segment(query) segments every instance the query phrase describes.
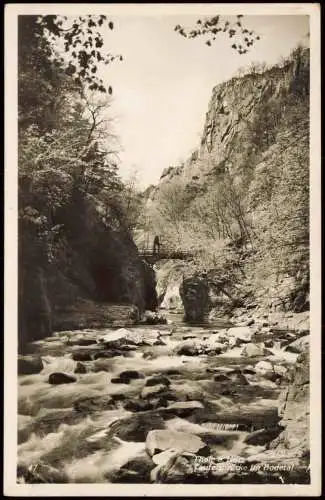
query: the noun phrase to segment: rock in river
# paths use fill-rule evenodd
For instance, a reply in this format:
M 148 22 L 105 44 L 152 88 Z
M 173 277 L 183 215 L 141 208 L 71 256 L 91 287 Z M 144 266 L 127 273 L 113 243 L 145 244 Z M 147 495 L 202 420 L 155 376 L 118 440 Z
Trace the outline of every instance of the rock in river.
M 207 453 L 208 451 L 206 444 L 198 436 L 184 432 L 165 430 L 153 430 L 148 433 L 146 441 L 146 447 L 150 456 L 152 456 L 159 452 L 169 449 L 172 449 L 179 452 L 200 453 Z
M 182 283 L 180 287 L 180 293 L 184 307 L 185 313 L 185 321 L 200 321 L 204 318 L 209 302 L 209 289 L 207 285 L 203 279 L 199 277 L 193 276 L 193 277 L 185 279 Z
M 153 376 L 147 379 L 146 384 L 146 386 L 152 386 L 160 384 L 167 386 L 171 385 L 170 384 L 170 380 L 166 377 L 163 375 L 156 375 L 158 376 Z
M 272 441 L 283 431 L 283 427 L 282 427 L 278 425 L 278 426 L 271 427 L 266 429 L 265 428 L 261 429 L 259 429 L 251 433 L 246 437 L 244 442 L 250 445 L 261 445 L 263 446 Z
M 291 352 L 299 354 L 307 349 L 309 345 L 310 336 L 306 335 L 298 339 L 286 346 L 285 350 L 289 352 Z
M 135 370 L 127 370 L 122 372 L 117 376 L 119 377 L 112 378 L 111 381 L 112 383 L 116 383 L 129 384 L 131 380 L 141 379 L 145 378 L 143 374 Z
M 179 401 L 172 403 L 166 408 L 166 412 L 175 415 L 185 417 L 191 415 L 194 411 L 198 410 L 202 410 L 204 408 L 203 404 L 199 401 L 182 401 L 178 402 Z
M 242 356 L 253 357 L 264 356 L 269 354 L 273 353 L 267 349 L 265 349 L 264 344 L 259 344 L 249 343 L 247 344 L 246 344 L 242 352 Z
M 66 345 L 71 346 L 87 346 L 92 345 L 97 343 L 97 340 L 94 338 L 84 338 L 80 337 L 82 338 L 70 339 L 69 338 L 66 342 Z
M 77 362 L 76 369 L 75 367 L 74 373 L 79 374 L 83 374 L 87 373 L 87 369 L 85 365 L 83 363 L 79 362 Z
M 156 384 L 158 385 L 150 386 L 145 386 L 142 391 L 141 394 L 141 398 L 146 399 L 157 396 L 165 391 L 166 391 L 166 386 L 163 384 Z
M 227 332 L 227 336 L 236 338 L 242 341 L 243 342 L 250 342 L 252 338 L 253 334 L 253 333 L 252 329 L 247 326 L 242 326 L 238 327 L 234 327 L 230 328 Z
M 112 424 L 110 430 L 112 434 L 125 441 L 141 442 L 145 441 L 148 433 L 154 429 L 164 429 L 164 422 L 163 418 L 159 415 L 153 412 L 144 412 L 132 415 L 129 417 L 123 418 Z
M 198 347 L 194 345 L 188 344 L 183 344 L 177 351 L 177 353 L 178 355 L 195 356 L 200 354 L 200 351 Z
M 49 377 L 48 382 L 53 385 L 56 385 L 70 383 L 76 382 L 77 378 L 73 376 L 65 373 L 58 372 L 54 372 L 49 375 Z
M 19 356 L 18 359 L 18 374 L 21 375 L 27 375 L 36 374 L 41 372 L 43 368 L 43 363 L 41 357 L 36 355 L 28 355 L 24 356 Z

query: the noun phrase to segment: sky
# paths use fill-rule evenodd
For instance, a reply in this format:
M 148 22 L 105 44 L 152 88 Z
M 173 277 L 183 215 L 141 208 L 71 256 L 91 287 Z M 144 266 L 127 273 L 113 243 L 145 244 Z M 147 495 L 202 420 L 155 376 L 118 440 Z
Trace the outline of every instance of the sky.
M 303 15 L 259 16 L 244 16 L 245 27 L 253 29 L 260 35 L 260 39 L 251 47 L 248 54 L 240 55 L 232 49 L 227 36 L 219 35 L 211 47 L 206 46 L 203 38 L 185 39 L 174 31 L 175 24 L 179 24 L 191 27 L 195 25 L 198 16 L 166 15 L 164 16 L 114 16 L 110 17 L 114 22 L 114 29 L 103 32 L 105 48 L 109 52 L 123 55 L 123 62 L 115 61 L 100 72 L 105 84 L 113 86 L 113 97 L 111 112 L 114 119 L 114 132 L 118 135 L 121 147 L 120 158 L 120 173 L 124 179 L 129 179 L 136 171 L 139 184 L 143 188 L 158 181 L 165 167 L 177 165 L 188 158 L 192 151 L 198 147 L 203 129 L 205 117 L 214 86 L 232 77 L 239 67 L 247 66 L 252 62 L 265 62 L 269 64 L 275 64 L 281 56 L 287 56 L 296 45 L 308 34 L 309 28 L 308 16 Z

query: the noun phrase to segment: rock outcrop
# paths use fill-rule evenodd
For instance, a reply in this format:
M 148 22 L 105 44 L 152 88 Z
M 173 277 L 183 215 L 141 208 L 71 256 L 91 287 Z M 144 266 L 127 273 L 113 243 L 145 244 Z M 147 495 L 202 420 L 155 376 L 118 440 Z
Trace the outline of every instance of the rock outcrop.
M 209 302 L 209 289 L 206 283 L 203 279 L 194 276 L 183 281 L 180 287 L 180 293 L 184 307 L 186 321 L 199 321 L 203 320 L 208 308 Z
M 282 450 L 286 453 L 291 456 L 297 457 L 305 461 L 307 466 L 309 462 L 309 453 L 310 447 L 309 438 L 310 392 L 310 372 L 309 353 L 306 349 L 298 358 L 295 367 L 292 371 L 291 376 L 291 382 L 288 388 L 283 395 L 283 403 L 280 407 L 280 414 L 285 429 L 273 443 L 271 447 L 275 450 Z
M 148 265 L 141 260 L 131 236 L 121 222 L 118 214 L 113 206 L 104 206 L 93 196 L 85 196 L 76 191 L 68 203 L 56 215 L 56 222 L 62 226 L 62 233 L 50 248 L 52 254 L 48 255 L 49 247 L 34 243 L 40 240 L 36 237 L 37 227 L 31 218 L 22 218 L 20 222 L 20 257 L 21 269 L 19 279 L 20 347 L 28 340 L 42 338 L 50 334 L 53 329 L 60 329 L 60 318 L 68 313 L 74 313 L 79 310 L 87 311 L 80 299 L 107 304 L 127 304 L 134 305 L 140 313 L 146 309 L 155 309 L 157 305 L 154 272 Z M 83 325 L 70 324 L 69 328 L 77 328 Z M 102 326 L 106 326 L 108 319 L 104 317 Z
M 151 190 L 147 209 L 155 215 L 155 205 L 168 206 L 169 197 L 183 200 L 177 207 L 179 220 L 177 232 L 171 221 L 159 220 L 162 236 L 168 242 L 195 254 L 196 271 L 215 269 L 218 275 L 227 280 L 227 286 L 220 288 L 212 299 L 216 302 L 215 311 L 227 314 L 242 301 L 261 304 L 273 311 L 286 311 L 303 312 L 309 309 L 309 134 L 309 48 L 298 47 L 284 62 L 267 69 L 255 70 L 216 85 L 213 89 L 199 146 L 187 161 L 180 166 L 166 168 L 156 188 Z

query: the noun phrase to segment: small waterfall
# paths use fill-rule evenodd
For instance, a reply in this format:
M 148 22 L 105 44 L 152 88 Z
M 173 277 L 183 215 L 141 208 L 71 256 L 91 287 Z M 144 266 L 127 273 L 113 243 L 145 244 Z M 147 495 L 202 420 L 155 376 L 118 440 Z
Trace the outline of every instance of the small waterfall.
M 239 424 L 235 424 L 219 423 L 208 423 L 203 425 L 214 431 L 230 431 L 239 430 Z

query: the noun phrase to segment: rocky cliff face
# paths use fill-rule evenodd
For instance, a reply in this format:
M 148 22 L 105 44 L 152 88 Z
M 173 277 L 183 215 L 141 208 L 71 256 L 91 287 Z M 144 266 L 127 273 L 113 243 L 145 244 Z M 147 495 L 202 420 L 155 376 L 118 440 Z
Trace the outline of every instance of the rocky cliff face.
M 119 216 L 113 206 L 104 205 L 91 196 L 86 197 L 76 191 L 69 202 L 56 216 L 60 231 L 56 241 L 51 241 L 50 249 L 44 242 L 40 242 L 35 219 L 22 218 L 20 222 L 20 259 L 21 267 L 19 288 L 20 296 L 20 342 L 46 336 L 60 326 L 60 317 L 69 311 L 84 307 L 84 302 L 80 303 L 80 299 L 105 304 L 129 304 L 135 306 L 140 312 L 147 308 L 154 309 L 157 304 L 154 274 L 151 268 L 141 260 L 132 238 L 120 221 Z M 70 324 L 70 328 L 83 326 Z M 96 318 L 100 323 L 100 313 Z M 96 314 L 92 307 L 92 315 Z
M 310 444 L 309 443 L 309 432 L 310 424 L 309 420 L 310 410 L 310 372 L 309 353 L 306 347 L 304 352 L 300 354 L 290 376 L 290 385 L 284 395 L 284 401 L 280 413 L 285 430 L 272 444 L 272 448 L 279 451 L 282 450 L 289 455 L 305 460 L 307 466 L 308 465 Z
M 207 256 L 204 268 L 218 267 L 218 273 L 229 275 L 229 282 L 242 282 L 244 294 L 253 290 L 257 301 L 276 309 L 301 311 L 309 309 L 309 83 L 309 49 L 299 47 L 284 63 L 261 72 L 253 72 L 217 85 L 213 90 L 199 147 L 183 165 L 165 169 L 158 185 L 150 194 L 150 205 L 159 204 L 159 197 L 166 187 L 176 185 L 186 193 L 182 215 L 177 205 L 177 236 L 186 250 L 190 246 L 199 248 L 198 262 Z M 169 226 L 160 224 L 170 241 L 173 237 L 172 219 Z
M 161 177 L 161 183 L 180 177 L 187 183 L 204 184 L 211 178 L 223 173 L 226 166 L 234 173 L 241 174 L 242 159 L 249 150 L 266 149 L 274 142 L 274 122 L 286 107 L 285 98 L 292 92 L 308 92 L 309 80 L 309 50 L 304 48 L 298 58 L 293 58 L 281 66 L 275 66 L 262 73 L 250 73 L 242 77 L 235 77 L 214 87 L 208 108 L 200 145 L 192 154 L 183 166 L 167 167 Z M 261 132 L 265 137 L 262 147 L 252 144 L 253 128 L 257 121 L 261 124 Z

